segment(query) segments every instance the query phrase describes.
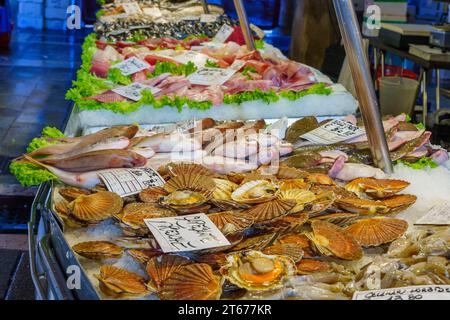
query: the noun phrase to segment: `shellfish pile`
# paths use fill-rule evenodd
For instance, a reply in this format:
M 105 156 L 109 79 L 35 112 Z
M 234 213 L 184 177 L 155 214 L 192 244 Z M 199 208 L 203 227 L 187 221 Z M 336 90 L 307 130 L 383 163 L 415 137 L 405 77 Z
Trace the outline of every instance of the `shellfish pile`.
M 449 284 L 450 229 L 406 234 L 409 223 L 393 216 L 415 203 L 415 196 L 397 194 L 409 185 L 406 181 L 368 178 L 358 179 L 342 186 L 323 174 L 312 173 L 289 167 L 282 167 L 268 175 L 265 167 L 246 173 L 218 174 L 198 164 L 188 163 L 171 163 L 158 170 L 166 182 L 163 186 L 145 189 L 137 195 L 124 198 L 122 203 L 99 186 L 93 190 L 79 190 L 75 188 L 60 188 L 59 193 L 66 205 L 55 204 L 56 209 L 70 227 L 85 227 L 106 219 L 113 219 L 122 232 L 122 236 L 111 239 L 76 243 L 72 248 L 80 257 L 81 264 L 86 259 L 98 261 L 98 269 L 95 276 L 98 280 L 98 288 L 104 297 L 117 298 L 156 296 L 162 299 L 245 299 L 276 298 L 349 299 L 355 290 L 373 289 L 376 282 L 379 288 L 416 284 Z M 164 254 L 142 219 L 201 213 L 206 214 L 230 242 L 229 246 L 175 254 Z M 139 274 L 115 265 L 115 261 L 127 255 L 135 260 L 143 273 Z M 373 268 L 380 270 L 380 282 L 374 281 Z M 112 205 L 105 209 L 103 202 L 109 196 Z

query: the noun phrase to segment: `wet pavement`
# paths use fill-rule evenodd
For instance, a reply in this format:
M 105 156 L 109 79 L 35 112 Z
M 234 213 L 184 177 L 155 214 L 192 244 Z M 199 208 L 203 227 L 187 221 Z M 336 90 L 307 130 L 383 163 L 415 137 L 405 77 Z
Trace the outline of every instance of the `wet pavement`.
M 39 135 L 43 127 L 49 125 L 62 129 L 71 110 L 71 104 L 65 100 L 64 96 L 72 81 L 81 62 L 81 45 L 87 31 L 74 32 L 25 30 L 15 29 L 9 50 L 0 48 L 0 299 L 19 299 L 23 300 L 34 299 L 34 291 L 29 269 L 27 238 L 25 234 L 31 204 L 36 188 L 22 188 L 8 172 L 9 160 L 23 154 L 30 140 Z

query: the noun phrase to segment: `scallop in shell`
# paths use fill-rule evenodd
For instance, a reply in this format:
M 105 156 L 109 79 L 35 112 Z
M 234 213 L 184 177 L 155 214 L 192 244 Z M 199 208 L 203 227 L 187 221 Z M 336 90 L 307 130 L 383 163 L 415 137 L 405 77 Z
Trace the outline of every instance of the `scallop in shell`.
M 145 284 L 145 279 L 134 273 L 124 269 L 115 267 L 111 265 L 103 265 L 100 269 L 100 273 L 94 276 L 99 280 L 99 289 L 105 294 L 116 298 L 145 296 L 149 292 Z
M 88 195 L 92 193 L 90 190 L 82 189 L 74 187 L 66 187 L 58 189 L 58 192 L 63 198 L 70 202 L 82 195 Z
M 309 188 L 312 186 L 308 183 L 307 183 L 302 179 L 285 179 L 287 180 L 283 180 L 280 184 L 280 190 L 282 191 L 286 191 L 294 189 L 298 189 L 309 190 Z
M 220 277 L 215 275 L 212 269 L 208 264 L 196 263 L 183 266 L 179 268 L 175 271 L 164 281 L 158 294 L 162 300 L 217 300 L 220 298 L 222 291 L 222 282 Z
M 237 213 L 232 211 L 224 211 L 226 212 L 221 212 L 210 214 L 209 213 L 208 217 L 218 228 L 224 235 L 242 231 L 248 228 L 252 225 L 254 221 L 252 217 L 241 213 Z
M 290 190 L 282 191 L 280 194 L 279 198 L 281 199 L 288 200 L 292 200 L 296 202 L 296 205 L 290 211 L 290 213 L 296 213 L 300 212 L 304 210 L 306 204 L 311 203 L 316 200 L 316 197 L 314 193 L 310 191 L 306 190 L 298 189 L 288 189 Z
M 134 259 L 138 262 L 144 265 L 147 265 L 148 261 L 152 258 L 158 256 L 163 255 L 163 254 L 162 250 L 149 248 L 150 249 L 127 249 L 127 253 Z
M 177 270 L 182 266 L 190 264 L 191 262 L 190 260 L 184 257 L 176 255 L 164 255 L 160 256 L 151 258 L 147 264 L 146 269 L 147 272 L 150 277 L 150 280 L 148 284 L 149 287 L 156 291 L 159 291 L 164 281 L 168 279 L 173 272 Z
M 213 172 L 209 169 L 201 165 L 193 163 L 184 162 L 180 162 L 178 163 L 171 163 L 166 166 L 169 175 L 173 177 L 183 175 L 196 175 L 211 176 L 215 176 L 215 173 Z
M 272 200 L 276 198 L 279 191 L 279 187 L 278 185 L 266 180 L 252 180 L 242 185 L 232 193 L 231 198 L 235 201 L 240 203 L 251 204 L 256 204 L 266 202 Z
M 108 259 L 117 259 L 121 257 L 123 253 L 123 248 L 113 243 L 106 241 L 90 241 L 78 243 L 72 247 L 73 251 L 80 255 L 89 259 L 97 260 Z
M 70 216 L 72 216 L 76 219 L 84 222 L 95 223 L 109 218 L 118 213 L 123 208 L 123 201 L 121 197 L 115 193 L 106 191 L 102 191 L 89 195 L 82 195 L 78 197 L 68 205 L 70 212 Z
M 255 222 L 260 222 L 277 218 L 285 215 L 289 213 L 291 209 L 295 207 L 296 203 L 297 202 L 293 200 L 278 199 L 259 204 L 249 209 L 244 211 L 245 213 L 253 218 Z
M 276 255 L 267 255 L 261 252 L 251 250 L 230 254 L 227 258 L 227 264 L 220 269 L 220 272 L 225 279 L 239 287 L 252 291 L 261 291 L 281 288 L 288 277 L 296 274 L 296 269 L 292 260 L 288 257 Z
M 300 246 L 293 244 L 276 244 L 265 248 L 262 252 L 265 254 L 270 255 L 279 255 L 286 256 L 290 258 L 295 262 L 297 262 L 301 260 L 304 254 L 304 252 Z
M 236 190 L 239 186 L 233 182 L 228 180 L 222 179 L 213 179 L 214 183 L 215 183 L 216 187 L 213 193 L 213 199 L 218 200 L 231 200 L 231 196 L 234 190 Z
M 408 225 L 407 221 L 399 219 L 382 217 L 375 217 L 377 218 L 362 219 L 352 224 L 345 229 L 348 232 L 364 247 L 374 246 L 378 246 L 382 244 L 389 243 L 399 238 L 407 231 Z
M 253 225 L 252 229 L 257 233 L 268 233 L 277 232 L 281 233 L 294 232 L 298 232 L 301 228 L 309 219 L 308 215 L 304 214 L 299 214 L 294 216 L 290 215 L 284 216 L 274 219 L 261 222 Z
M 185 190 L 198 191 L 204 193 L 208 192 L 210 197 L 214 191 L 216 187 L 214 180 L 209 176 L 199 174 L 195 174 L 187 173 L 188 174 L 183 174 L 175 176 L 165 183 L 164 188 L 169 193 L 180 190 Z
M 313 259 L 303 259 L 297 263 L 296 264 L 297 270 L 297 274 L 301 275 L 305 275 L 314 273 L 319 272 L 328 272 L 332 270 L 332 269 L 331 265 L 327 262 L 322 261 Z
M 254 250 L 262 250 L 270 244 L 276 239 L 277 235 L 276 233 L 269 233 L 261 235 L 246 238 L 236 245 L 232 247 L 230 251 L 237 251 L 253 249 Z
M 142 202 L 149 203 L 157 203 L 160 198 L 166 196 L 168 194 L 163 188 L 159 187 L 152 187 L 142 190 L 139 194 L 139 198 Z
M 342 227 L 350 224 L 356 220 L 358 219 L 359 215 L 354 213 L 351 213 L 340 212 L 336 213 L 326 214 L 320 215 L 310 219 L 311 221 L 318 220 L 324 220 Z
M 308 172 L 292 167 L 284 166 L 280 166 L 276 176 L 280 179 L 305 179 L 309 174 Z

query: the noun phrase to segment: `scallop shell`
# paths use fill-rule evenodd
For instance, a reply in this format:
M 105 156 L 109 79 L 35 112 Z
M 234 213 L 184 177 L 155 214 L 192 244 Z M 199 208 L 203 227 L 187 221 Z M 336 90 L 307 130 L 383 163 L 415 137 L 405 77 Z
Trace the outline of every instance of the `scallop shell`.
M 226 234 L 235 233 L 246 229 L 250 227 L 253 223 L 253 218 L 247 215 L 230 211 L 221 212 L 210 214 L 209 213 L 208 217 L 218 228 L 222 233 Z
M 58 191 L 59 194 L 65 199 L 70 202 L 82 195 L 90 195 L 92 192 L 90 190 L 82 189 L 74 187 L 67 187 L 63 188 L 60 188 Z
M 320 190 L 320 189 L 315 192 L 315 195 L 316 199 L 312 202 L 306 204 L 303 212 L 306 213 L 311 217 L 317 216 L 319 214 L 325 211 L 334 205 L 336 199 L 335 195 L 332 191 L 328 190 Z
M 284 283 L 287 278 L 296 274 L 296 269 L 292 260 L 288 257 L 276 255 L 267 255 L 261 252 L 251 250 L 230 254 L 227 258 L 227 264 L 220 269 L 220 272 L 226 280 L 239 287 L 252 291 L 263 291 L 267 290 L 278 289 L 284 286 Z M 255 264 L 256 260 L 261 261 L 268 261 L 272 262 L 272 270 L 266 272 L 262 270 L 257 270 Z
M 332 269 L 331 265 L 327 262 L 311 259 L 302 259 L 302 260 L 296 263 L 297 273 L 297 274 L 301 275 L 305 275 L 314 273 L 319 272 L 328 272 L 332 270 Z
M 252 180 L 242 185 L 232 193 L 231 198 L 235 201 L 240 203 L 251 204 L 256 204 L 266 202 L 272 200 L 276 198 L 279 190 L 279 186 L 269 181 L 265 180 Z
M 157 203 L 160 198 L 165 196 L 168 194 L 163 188 L 159 187 L 151 187 L 153 188 L 149 188 L 142 190 L 139 194 L 139 198 L 142 202 L 149 203 Z
M 343 229 L 331 223 L 324 221 L 319 220 L 311 222 L 311 227 L 315 236 L 311 239 L 319 250 L 323 253 L 332 252 L 330 253 L 341 259 L 348 260 L 358 260 L 364 255 L 361 247 L 351 234 L 347 232 Z
M 356 220 L 358 219 L 359 215 L 354 213 L 333 213 L 331 214 L 326 214 L 318 216 L 311 218 L 311 221 L 318 220 L 322 220 L 327 221 L 334 224 L 342 227 L 350 224 Z
M 163 284 L 159 293 L 160 298 L 164 300 L 217 300 L 221 297 L 222 287 L 221 278 L 215 275 L 214 274 L 212 269 L 209 265 L 196 263 L 181 267 L 170 275 L 170 276 Z
M 314 253 L 311 246 L 311 242 L 307 236 L 303 234 L 287 234 L 277 239 L 277 243 L 286 244 L 294 244 L 301 248 L 304 252 L 304 257 L 310 257 L 314 255 Z
M 280 167 L 276 176 L 280 179 L 304 179 L 310 174 L 307 172 L 293 167 L 281 166 Z
M 309 219 L 308 215 L 304 214 L 300 214 L 295 216 L 289 215 L 274 219 L 254 224 L 252 228 L 254 232 L 259 233 L 270 233 L 277 232 L 281 233 L 294 232 L 298 232 L 301 228 Z
M 345 188 L 359 195 L 363 192 L 372 198 L 381 199 L 391 196 L 399 192 L 408 187 L 410 183 L 402 180 L 385 179 L 363 178 L 358 178 L 346 184 Z
M 213 199 L 209 201 L 220 209 L 224 211 L 237 210 L 247 209 L 251 207 L 251 205 L 239 203 L 235 201 L 231 200 L 217 200 Z
M 330 185 L 335 185 L 335 183 L 332 178 L 325 174 L 321 173 L 311 173 L 306 177 L 306 181 L 312 183 L 320 185 L 327 185 L 332 186 Z
M 402 195 L 395 195 L 382 201 L 382 203 L 388 207 L 388 212 L 389 214 L 393 214 L 398 213 L 405 210 L 411 206 L 416 202 L 417 198 L 416 196 L 412 195 L 404 194 L 400 194 Z
M 70 210 L 70 215 L 81 221 L 93 223 L 107 219 L 116 214 L 123 208 L 123 201 L 121 197 L 115 193 L 106 191 L 102 191 L 89 195 L 82 195 L 78 197 L 67 206 Z
M 348 232 L 364 247 L 374 246 L 378 246 L 382 244 L 389 243 L 401 237 L 408 229 L 408 224 L 405 220 L 381 217 L 374 218 L 362 219 L 349 226 L 345 230 Z
M 364 215 L 369 215 L 384 214 L 388 213 L 390 209 L 388 207 L 384 202 L 366 199 L 352 198 L 343 198 L 341 199 L 337 199 L 335 203 L 336 203 L 338 207 L 349 212 Z
M 227 254 L 223 253 L 213 253 L 209 254 L 203 254 L 195 256 L 194 260 L 198 263 L 204 263 L 209 265 L 215 270 L 219 269 L 221 267 L 226 264 L 227 260 Z
M 201 165 L 193 163 L 181 162 L 177 163 L 171 163 L 166 166 L 169 175 L 172 177 L 183 175 L 196 175 L 211 176 L 215 176 L 215 173 L 209 169 Z
M 109 265 L 103 265 L 100 269 L 100 274 L 94 276 L 99 280 L 99 287 L 102 292 L 107 295 L 117 298 L 121 298 L 130 296 L 135 297 L 144 296 L 148 294 L 148 290 L 145 284 L 145 279 L 136 274 L 124 269 L 119 268 Z
M 252 173 L 248 173 L 244 174 L 244 178 L 243 179 L 240 183 L 242 185 L 246 184 L 247 182 L 254 181 L 262 180 L 267 181 L 273 183 L 277 183 L 278 180 L 276 176 L 268 174 L 264 174 L 256 172 L 250 172 Z
M 205 190 L 201 191 L 187 190 L 176 190 L 171 193 L 167 196 L 161 199 L 160 203 L 165 206 L 178 210 L 187 209 L 200 206 L 206 203 L 210 198 L 212 194 L 210 191 Z
M 290 213 L 295 213 L 303 211 L 305 207 L 305 204 L 310 203 L 311 203 L 316 200 L 316 195 L 312 192 L 307 190 L 297 189 L 289 189 L 289 190 L 281 192 L 279 198 L 281 199 L 288 200 L 292 200 L 296 202 L 296 205 L 290 211 Z
M 112 258 L 113 259 L 117 259 L 121 257 L 123 253 L 123 248 L 113 243 L 105 241 L 90 241 L 78 243 L 72 247 L 73 251 L 80 255 L 89 259 L 97 260 L 108 259 Z
M 231 200 L 231 195 L 239 186 L 233 182 L 223 179 L 213 179 L 214 183 L 215 183 L 216 187 L 213 193 L 213 199 L 218 200 L 223 200 L 228 201 L 226 200 Z
M 127 252 L 130 256 L 138 262 L 144 265 L 146 265 L 151 258 L 162 255 L 163 253 L 161 250 L 157 249 L 128 249 Z
M 188 190 L 201 192 L 207 194 L 209 194 L 209 198 L 214 191 L 216 186 L 213 179 L 209 176 L 204 175 L 187 173 L 175 176 L 165 183 L 164 188 L 167 192 L 171 193 L 178 190 Z
M 151 258 L 147 264 L 146 269 L 147 272 L 150 277 L 150 280 L 148 286 L 154 290 L 159 292 L 164 281 L 168 279 L 173 272 L 177 270 L 182 266 L 190 264 L 191 262 L 190 260 L 184 257 L 176 255 L 164 255 L 160 256 Z
M 280 190 L 282 191 L 286 191 L 294 189 L 298 189 L 309 190 L 311 186 L 308 182 L 307 184 L 303 179 L 285 179 L 287 180 L 283 180 L 280 185 Z
M 254 218 L 254 222 L 259 222 L 263 221 L 270 220 L 280 217 L 289 213 L 291 209 L 295 207 L 296 203 L 294 200 L 289 200 L 278 199 L 267 202 L 255 206 L 243 212 L 248 215 Z
M 295 262 L 297 262 L 301 260 L 304 254 L 304 252 L 301 247 L 298 246 L 294 244 L 277 244 L 265 248 L 262 252 L 265 254 L 270 255 L 279 255 L 286 256 L 290 258 Z
M 276 233 L 272 233 L 270 234 L 266 234 L 257 236 L 249 237 L 245 239 L 238 244 L 232 247 L 230 251 L 234 251 L 233 252 L 237 251 L 253 249 L 254 250 L 262 250 L 273 242 L 277 235 Z
M 167 217 L 176 216 L 175 212 L 171 210 L 159 207 L 154 204 L 146 203 L 132 203 L 125 206 L 124 213 L 121 218 L 121 222 L 130 227 L 134 229 L 145 227 L 144 219 Z

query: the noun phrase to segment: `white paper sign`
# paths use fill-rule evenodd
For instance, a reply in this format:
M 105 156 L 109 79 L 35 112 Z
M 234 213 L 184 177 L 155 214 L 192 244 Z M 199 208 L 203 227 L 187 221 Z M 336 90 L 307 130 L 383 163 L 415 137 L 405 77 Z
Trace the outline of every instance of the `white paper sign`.
M 128 3 L 123 3 L 121 4 L 125 12 L 126 13 L 130 15 L 133 14 L 142 14 L 142 11 L 138 3 L 134 2 L 130 2 Z
M 417 225 L 450 225 L 450 202 L 446 202 L 435 205 L 431 208 L 427 213 L 414 223 Z
M 99 177 L 105 184 L 108 190 L 116 193 L 123 197 L 136 194 L 145 189 L 150 187 L 163 186 L 165 182 L 155 169 L 148 167 L 147 168 L 119 169 L 115 169 L 105 170 L 99 173 Z
M 209 86 L 214 85 L 221 85 L 231 78 L 236 72 L 236 70 L 228 68 L 229 69 L 213 68 L 202 68 L 191 74 L 188 78 L 192 84 Z
M 224 43 L 230 36 L 234 31 L 234 28 L 226 24 L 224 24 L 219 30 L 213 39 L 213 42 Z
M 162 218 L 144 219 L 144 221 L 157 241 L 164 253 L 194 251 L 230 245 L 229 241 L 226 238 L 208 217 L 204 213 L 172 217 Z
M 212 58 L 204 54 L 197 52 L 189 50 L 184 50 L 181 54 L 171 57 L 174 60 L 183 64 L 188 64 L 186 63 L 190 62 L 194 63 L 198 68 L 204 67 L 207 61 L 209 60 L 213 62 L 217 62 L 217 59 Z
M 155 19 L 160 18 L 162 15 L 161 10 L 159 8 L 155 7 L 147 7 L 142 9 L 144 14 L 149 16 Z
M 120 70 L 123 75 L 127 76 L 143 70 L 148 68 L 151 66 L 146 62 L 141 60 L 135 57 L 131 57 L 131 58 L 125 60 L 119 63 L 112 66 L 112 68 L 116 68 Z
M 251 31 L 252 29 L 260 39 L 263 39 L 265 37 L 265 33 L 262 29 L 257 26 L 253 24 L 250 24 Z
M 341 120 L 335 119 L 301 136 L 302 138 L 317 144 L 332 144 L 344 141 L 361 135 L 365 133 L 365 131 L 354 125 L 348 122 Z
M 154 94 L 161 91 L 161 89 L 136 82 L 132 84 L 127 86 L 123 86 L 112 89 L 112 91 L 117 93 L 125 97 L 126 98 L 136 101 L 140 100 L 142 96 L 141 94 L 142 90 L 146 89 L 151 91 L 153 95 Z
M 404 287 L 385 289 L 355 292 L 352 299 L 355 300 L 450 300 L 450 285 L 425 285 L 423 286 L 414 286 Z
M 200 17 L 200 22 L 205 23 L 211 23 L 216 21 L 219 15 L 215 14 L 202 14 Z

